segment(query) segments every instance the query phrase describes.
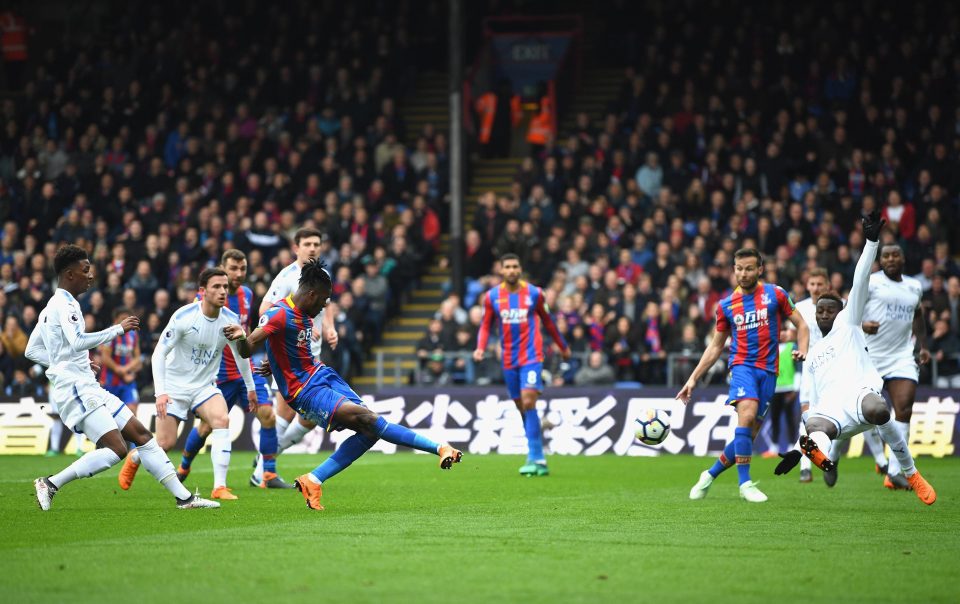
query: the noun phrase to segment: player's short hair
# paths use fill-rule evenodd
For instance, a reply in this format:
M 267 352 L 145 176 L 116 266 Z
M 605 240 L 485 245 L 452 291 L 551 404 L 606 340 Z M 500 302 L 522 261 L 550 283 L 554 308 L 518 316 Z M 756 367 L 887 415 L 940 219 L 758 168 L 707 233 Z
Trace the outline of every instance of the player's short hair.
M 900 244 L 895 242 L 890 242 L 892 243 L 887 243 L 880 246 L 880 253 L 882 254 L 885 249 L 890 248 L 894 248 L 899 251 L 901 255 L 904 255 L 904 251 Z
M 221 266 L 225 266 L 228 260 L 233 260 L 239 262 L 246 261 L 247 259 L 246 254 L 242 251 L 236 248 L 232 248 L 227 250 L 222 254 L 220 264 Z
M 126 307 L 121 306 L 116 308 L 113 312 L 113 318 L 115 319 L 121 317 L 119 316 L 124 316 L 132 314 L 130 310 Z
M 75 263 L 88 259 L 88 254 L 82 247 L 72 244 L 67 244 L 57 250 L 54 260 L 54 268 L 57 275 L 61 274 L 68 268 Z
M 302 268 L 299 283 L 299 287 L 316 288 L 326 288 L 332 291 L 332 279 L 326 267 L 323 262 L 317 259 L 309 260 Z
M 757 249 L 753 248 L 741 248 L 736 251 L 734 255 L 734 262 L 740 259 L 749 257 L 756 258 L 759 267 L 764 264 L 762 255 Z
M 827 269 L 822 267 L 817 267 L 811 268 L 808 274 L 807 278 L 821 277 L 829 281 L 829 275 Z
M 501 263 L 502 263 L 508 260 L 516 260 L 520 264 L 520 258 L 517 254 L 513 253 L 505 253 L 499 259 Z
M 214 277 L 220 276 L 227 277 L 227 272 L 220 268 L 208 268 L 203 270 L 198 277 L 198 286 L 205 288 L 209 280 Z
M 294 236 L 294 241 L 298 246 L 302 240 L 311 237 L 319 237 L 322 241 L 322 233 L 318 230 L 313 228 L 306 227 L 298 229 Z
M 843 300 L 839 293 L 835 290 L 832 289 L 821 295 L 818 299 L 818 304 L 820 300 L 832 300 L 838 303 L 843 308 Z

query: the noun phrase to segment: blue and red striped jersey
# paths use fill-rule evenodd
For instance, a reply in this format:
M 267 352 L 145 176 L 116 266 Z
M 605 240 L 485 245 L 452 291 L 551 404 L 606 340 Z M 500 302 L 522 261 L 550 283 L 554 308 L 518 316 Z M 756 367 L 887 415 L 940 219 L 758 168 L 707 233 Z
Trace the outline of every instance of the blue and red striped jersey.
M 228 295 L 226 306 L 237 314 L 240 320 L 240 324 L 246 333 L 250 333 L 250 312 L 253 299 L 252 291 L 247 286 L 240 286 L 235 293 Z M 243 379 L 237 367 L 237 362 L 229 346 L 225 346 L 222 352 L 222 358 L 217 380 L 218 384 L 229 381 Z M 252 361 L 248 360 L 244 361 L 252 364 Z
M 478 336 L 478 348 L 485 349 L 494 317 L 499 320 L 503 365 L 504 369 L 513 369 L 532 363 L 543 362 L 544 350 L 541 327 L 545 325 L 553 340 L 561 349 L 566 348 L 566 343 L 558 331 L 546 307 L 541 289 L 524 281 L 520 281 L 516 292 L 512 292 L 507 289 L 506 284 L 502 284 L 488 291 L 483 298 L 484 313 Z
M 745 365 L 777 374 L 779 357 L 779 337 L 782 320 L 790 316 L 796 308 L 788 293 L 782 288 L 776 285 L 759 282 L 753 292 L 747 293 L 737 287 L 731 295 L 722 299 L 717 306 L 717 331 L 731 332 L 731 347 L 728 365 L 732 367 L 736 365 Z
M 111 357 L 116 364 L 121 366 L 130 363 L 136 350 L 137 345 L 139 338 L 139 332 L 136 330 L 131 330 L 113 339 L 109 344 L 111 353 Z M 116 387 L 126 384 L 123 378 L 114 372 L 107 368 L 106 364 L 103 364 L 100 377 L 100 383 L 106 387 Z
M 313 319 L 295 306 L 291 295 L 270 306 L 260 319 L 258 326 L 267 334 L 267 354 L 272 373 L 277 383 L 280 393 L 288 403 L 294 399 L 316 370 L 324 364 L 314 360 L 311 350 L 311 335 L 313 324 Z

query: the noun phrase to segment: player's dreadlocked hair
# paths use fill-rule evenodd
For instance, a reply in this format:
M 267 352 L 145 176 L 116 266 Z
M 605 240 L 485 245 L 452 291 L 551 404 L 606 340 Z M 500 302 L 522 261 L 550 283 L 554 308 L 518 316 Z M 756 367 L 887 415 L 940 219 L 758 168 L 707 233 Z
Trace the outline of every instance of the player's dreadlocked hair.
M 299 283 L 301 287 L 305 286 L 309 288 L 327 288 L 328 291 L 332 290 L 332 279 L 323 262 L 317 259 L 311 259 L 302 268 Z
M 73 244 L 68 244 L 57 250 L 54 260 L 54 268 L 57 275 L 62 274 L 68 267 L 77 262 L 88 259 L 88 253 L 82 248 Z

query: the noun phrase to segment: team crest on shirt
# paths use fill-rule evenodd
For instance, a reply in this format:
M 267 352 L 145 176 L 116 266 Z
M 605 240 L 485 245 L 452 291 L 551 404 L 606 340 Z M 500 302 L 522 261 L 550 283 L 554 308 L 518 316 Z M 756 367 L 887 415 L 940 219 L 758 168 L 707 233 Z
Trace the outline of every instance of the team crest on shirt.
M 532 306 L 532 297 L 528 295 L 525 299 L 525 305 L 530 306 Z
M 766 305 L 770 305 L 771 301 L 770 297 L 767 293 L 763 293 L 761 297 L 761 304 Z

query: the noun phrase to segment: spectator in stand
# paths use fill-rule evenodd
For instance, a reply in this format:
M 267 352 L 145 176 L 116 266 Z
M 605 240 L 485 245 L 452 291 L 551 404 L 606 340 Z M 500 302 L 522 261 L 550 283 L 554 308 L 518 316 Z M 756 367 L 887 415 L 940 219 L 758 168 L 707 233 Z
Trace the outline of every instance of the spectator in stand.
M 589 356 L 587 363 L 577 371 L 573 382 L 578 386 L 589 386 L 610 385 L 615 382 L 615 374 L 613 369 L 606 361 L 602 352 L 598 351 L 592 351 Z

